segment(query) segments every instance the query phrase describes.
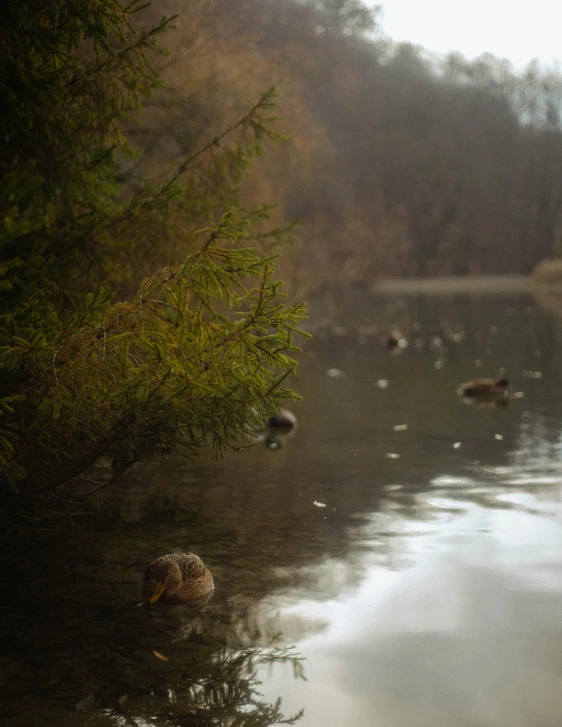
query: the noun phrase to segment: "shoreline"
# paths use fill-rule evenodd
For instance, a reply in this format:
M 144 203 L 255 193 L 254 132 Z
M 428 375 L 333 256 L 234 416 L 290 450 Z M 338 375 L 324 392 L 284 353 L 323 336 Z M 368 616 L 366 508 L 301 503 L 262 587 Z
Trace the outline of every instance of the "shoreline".
M 415 294 L 419 293 L 428 294 L 474 294 L 533 293 L 537 287 L 530 276 L 522 275 L 498 275 L 482 276 L 474 275 L 474 276 L 427 278 L 403 279 L 381 279 L 372 283 L 369 292 L 379 294 Z

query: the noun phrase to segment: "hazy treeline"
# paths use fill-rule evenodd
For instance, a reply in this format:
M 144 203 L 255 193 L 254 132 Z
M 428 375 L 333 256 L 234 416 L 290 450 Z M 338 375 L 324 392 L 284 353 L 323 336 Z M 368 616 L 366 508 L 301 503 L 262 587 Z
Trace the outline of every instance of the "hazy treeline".
M 519 74 L 506 62 L 488 54 L 470 62 L 458 54 L 436 59 L 419 47 L 391 42 L 381 30 L 379 9 L 371 10 L 357 0 L 211 0 L 197 3 L 162 0 L 151 6 L 154 20 L 164 12 L 178 12 L 177 31 L 166 38 L 173 55 L 163 73 L 169 88 L 152 101 L 137 131 L 137 143 L 147 151 L 140 164 L 150 168 L 166 164 L 225 125 L 245 98 L 272 84 L 277 86 L 282 128 L 293 138 L 291 143 L 269 151 L 243 189 L 247 204 L 271 200 L 279 205 L 275 214 L 279 223 L 298 218 L 302 225 L 293 249 L 280 268 L 296 291 L 305 292 L 334 280 L 361 282 L 385 275 L 408 276 L 483 273 L 526 273 L 541 259 L 559 252 L 562 232 L 562 138 L 560 122 L 562 83 L 559 74 L 532 64 Z

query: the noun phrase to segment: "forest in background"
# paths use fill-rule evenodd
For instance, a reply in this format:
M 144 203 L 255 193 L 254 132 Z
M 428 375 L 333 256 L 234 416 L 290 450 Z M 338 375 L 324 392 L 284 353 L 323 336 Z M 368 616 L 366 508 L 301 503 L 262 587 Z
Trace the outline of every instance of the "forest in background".
M 280 129 L 290 136 L 290 142 L 268 149 L 242 187 L 242 197 L 249 206 L 269 202 L 278 206 L 270 212 L 279 226 L 299 219 L 298 233 L 278 269 L 292 291 L 301 296 L 331 284 L 367 284 L 380 277 L 529 273 L 540 260 L 558 255 L 562 249 L 562 79 L 555 69 L 543 69 L 534 61 L 519 73 L 506 61 L 487 54 L 470 62 L 456 52 L 440 59 L 413 45 L 394 42 L 385 36 L 383 13 L 354 0 L 155 0 L 149 12 L 154 22 L 163 14 L 177 13 L 176 30 L 165 39 L 172 55 L 161 67 L 166 88 L 150 101 L 133 136 L 144 153 L 137 165 L 143 172 L 161 170 L 218 131 L 241 109 L 245 99 L 272 85 L 277 88 Z

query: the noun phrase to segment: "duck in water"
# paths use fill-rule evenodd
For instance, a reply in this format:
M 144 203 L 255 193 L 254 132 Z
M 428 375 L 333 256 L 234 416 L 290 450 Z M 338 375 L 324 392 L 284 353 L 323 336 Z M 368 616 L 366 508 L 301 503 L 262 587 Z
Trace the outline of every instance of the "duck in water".
M 145 569 L 142 590 L 143 600 L 151 605 L 157 601 L 167 604 L 192 604 L 204 602 L 210 598 L 214 589 L 213 577 L 200 558 L 192 553 L 177 552 L 162 556 L 151 562 Z
M 391 330 L 385 337 L 384 341 L 387 349 L 392 352 L 397 352 L 405 349 L 408 345 L 407 339 L 403 336 L 401 332 L 397 330 Z
M 276 449 L 282 446 L 285 441 L 292 436 L 298 427 L 298 423 L 294 414 L 288 410 L 281 408 L 278 414 L 269 418 L 265 429 L 259 437 L 258 440 L 263 442 L 268 447 L 272 449 Z
M 462 384 L 457 391 L 458 395 L 466 399 L 470 399 L 483 401 L 498 400 L 504 400 L 508 395 L 508 380 L 504 377 L 494 379 L 490 378 L 479 379 Z

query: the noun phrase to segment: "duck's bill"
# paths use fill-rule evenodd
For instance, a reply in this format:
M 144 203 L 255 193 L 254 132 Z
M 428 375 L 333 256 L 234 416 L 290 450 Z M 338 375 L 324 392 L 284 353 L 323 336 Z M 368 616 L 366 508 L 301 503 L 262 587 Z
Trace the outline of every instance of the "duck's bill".
M 161 582 L 158 582 L 155 587 L 154 593 L 152 595 L 149 600 L 149 603 L 153 603 L 157 601 L 161 596 L 165 589 L 165 585 Z

